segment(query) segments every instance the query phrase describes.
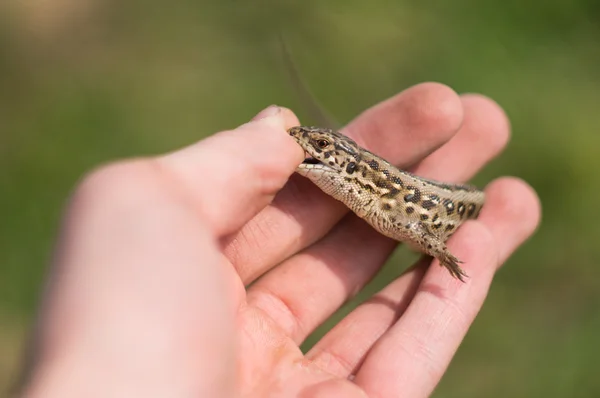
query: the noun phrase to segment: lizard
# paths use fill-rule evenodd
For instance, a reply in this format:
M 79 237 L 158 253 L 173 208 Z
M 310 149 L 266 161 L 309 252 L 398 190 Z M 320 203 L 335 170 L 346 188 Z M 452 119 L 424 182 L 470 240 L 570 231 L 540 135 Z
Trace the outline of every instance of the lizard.
M 415 250 L 438 259 L 441 266 L 446 267 L 452 276 L 463 282 L 468 276 L 460 266 L 461 261 L 448 250 L 446 242 L 465 220 L 477 218 L 485 200 L 484 192 L 470 185 L 451 184 L 424 178 L 397 168 L 382 158 L 359 146 L 355 141 L 335 130 L 318 127 L 297 126 L 288 129 L 288 133 L 305 151 L 306 158 L 294 171 L 309 179 L 324 192 L 341 202 L 380 233 L 395 240 L 406 243 Z

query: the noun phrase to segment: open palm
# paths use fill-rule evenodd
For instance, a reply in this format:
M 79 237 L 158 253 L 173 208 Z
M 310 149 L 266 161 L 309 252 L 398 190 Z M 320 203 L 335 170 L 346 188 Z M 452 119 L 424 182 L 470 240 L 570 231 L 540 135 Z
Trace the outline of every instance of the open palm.
M 463 284 L 426 258 L 344 318 L 305 355 L 298 348 L 308 335 L 368 282 L 384 263 L 398 243 L 382 236 L 304 178 L 293 174 L 304 153 L 284 130 L 299 123 L 290 111 L 272 106 L 238 129 L 219 133 L 189 147 L 160 157 L 119 162 L 91 173 L 77 189 L 67 211 L 48 290 L 43 303 L 27 390 L 31 396 L 176 396 L 423 397 L 432 393 L 482 304 L 496 269 L 534 231 L 540 215 L 536 196 L 526 184 L 514 178 L 499 178 L 486 188 L 487 202 L 478 220 L 466 222 L 449 242 L 449 249 L 461 259 L 470 278 Z M 497 104 L 476 94 L 459 96 L 445 86 L 429 83 L 418 85 L 366 111 L 343 130 L 359 144 L 398 165 L 423 176 L 446 181 L 465 181 L 502 150 L 509 137 L 509 124 Z

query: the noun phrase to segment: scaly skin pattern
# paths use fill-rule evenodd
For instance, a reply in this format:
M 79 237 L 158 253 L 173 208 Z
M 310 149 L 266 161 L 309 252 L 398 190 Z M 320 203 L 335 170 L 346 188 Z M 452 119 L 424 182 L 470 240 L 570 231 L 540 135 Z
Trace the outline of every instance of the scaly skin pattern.
M 451 275 L 463 281 L 467 274 L 457 265 L 462 262 L 449 252 L 445 244 L 447 240 L 465 220 L 477 217 L 484 203 L 484 193 L 476 188 L 468 185 L 450 184 L 422 178 L 397 168 L 378 156 L 359 146 L 351 139 L 331 129 L 299 126 L 288 129 L 289 133 L 305 151 L 307 159 L 295 169 L 297 173 L 309 179 L 323 191 L 341 202 L 383 235 L 408 244 L 414 249 L 438 259 L 442 265 L 448 269 Z

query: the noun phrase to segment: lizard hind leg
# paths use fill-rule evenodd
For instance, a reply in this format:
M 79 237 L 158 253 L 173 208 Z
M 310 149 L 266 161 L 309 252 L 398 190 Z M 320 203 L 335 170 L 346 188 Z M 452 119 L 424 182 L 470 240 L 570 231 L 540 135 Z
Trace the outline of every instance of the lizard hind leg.
M 445 245 L 443 248 L 443 252 L 435 256 L 439 261 L 441 266 L 443 266 L 448 269 L 448 270 L 452 276 L 458 279 L 462 282 L 465 282 L 465 278 L 469 278 L 466 272 L 458 265 L 463 262 L 461 261 L 449 252 Z
M 418 225 L 414 225 L 414 231 L 419 231 L 418 250 L 439 260 L 441 266 L 447 268 L 451 275 L 463 282 L 468 276 L 464 270 L 459 266 L 462 262 L 450 252 L 443 241 L 439 237 L 432 233 L 426 225 L 422 223 L 418 223 Z

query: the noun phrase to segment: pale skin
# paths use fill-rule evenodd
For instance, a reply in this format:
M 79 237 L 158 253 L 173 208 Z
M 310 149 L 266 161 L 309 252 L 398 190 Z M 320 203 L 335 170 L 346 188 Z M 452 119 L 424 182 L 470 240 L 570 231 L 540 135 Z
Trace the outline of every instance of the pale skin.
M 499 178 L 486 187 L 487 202 L 478 220 L 467 222 L 448 242 L 449 249 L 465 262 L 461 264 L 470 277 L 463 284 L 434 262 L 423 259 L 332 328 L 305 356 L 298 348 L 305 338 L 371 279 L 397 245 L 377 232 L 302 177 L 292 174 L 305 155 L 285 129 L 300 123 L 290 110 L 271 106 L 238 129 L 221 132 L 184 149 L 153 158 L 130 160 L 101 167 L 84 178 L 67 206 L 37 330 L 29 376 L 25 386 L 26 396 L 33 397 L 328 397 L 426 397 L 434 390 L 484 301 L 494 274 L 511 253 L 535 231 L 540 215 L 539 201 L 531 188 L 516 178 Z M 402 167 L 413 163 L 411 170 L 422 176 L 450 182 L 466 181 L 503 149 L 509 138 L 509 125 L 503 112 L 493 101 L 478 95 L 458 95 L 442 84 L 419 84 L 362 113 L 342 131 L 361 145 Z

